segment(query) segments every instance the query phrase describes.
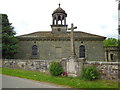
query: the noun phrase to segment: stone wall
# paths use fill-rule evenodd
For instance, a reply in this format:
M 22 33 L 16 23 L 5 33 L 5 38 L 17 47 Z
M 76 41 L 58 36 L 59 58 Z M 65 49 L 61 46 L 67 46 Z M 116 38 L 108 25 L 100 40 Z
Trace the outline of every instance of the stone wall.
M 99 71 L 102 79 L 112 79 L 116 80 L 120 79 L 119 75 L 120 77 L 120 63 L 116 62 L 107 62 L 93 61 L 87 61 L 85 62 L 84 63 L 84 67 L 85 67 L 89 65 L 94 65 Z
M 120 47 L 118 46 L 106 46 L 105 48 L 104 46 L 105 52 L 105 60 L 108 61 L 113 62 L 117 62 L 115 61 L 119 62 L 120 58 Z
M 75 60 L 65 58 L 61 61 L 64 71 L 68 72 L 69 76 L 79 76 L 81 73 L 82 68 L 84 68 L 90 65 L 92 65 L 96 67 L 100 73 L 100 78 L 103 79 L 109 79 L 118 80 L 118 77 L 120 80 L 120 77 L 117 76 L 120 76 L 120 62 L 109 62 L 95 61 L 85 61 L 85 59 L 81 59 L 79 58 Z M 70 67 L 70 71 L 69 69 Z
M 9 60 L 2 60 L 2 67 L 12 68 L 17 69 L 21 69 L 33 71 L 37 71 L 47 73 L 49 73 L 49 69 L 48 71 L 49 67 L 49 66 L 52 61 L 42 60 L 16 60 L 18 59 L 14 60 L 16 59 L 12 60 L 13 59 Z
M 85 59 L 80 59 L 80 58 L 75 61 L 73 59 L 73 61 L 69 59 L 63 58 L 65 59 L 63 59 L 59 62 L 61 63 L 64 70 L 66 72 L 70 75 L 68 76 L 80 76 L 82 68 L 89 66 L 87 65 L 92 65 L 96 66 L 99 71 L 101 75 L 102 80 L 103 79 L 107 79 L 118 80 L 120 77 L 117 76 L 120 76 L 120 63 L 116 62 L 108 62 L 92 61 L 85 61 Z M 2 67 L 7 67 L 9 68 L 22 69 L 36 71 L 47 73 L 49 73 L 49 69 L 50 63 L 53 61 L 43 60 L 3 60 L 2 63 Z
M 18 52 L 19 51 L 17 55 L 15 57 L 18 59 L 32 59 L 32 47 L 33 45 L 37 45 L 38 47 L 38 58 L 36 59 L 45 60 L 61 60 L 63 57 L 66 58 L 70 57 L 71 51 L 70 41 L 69 40 L 67 41 L 62 40 L 60 41 L 46 41 L 48 40 L 40 41 L 36 41 L 32 40 L 34 41 L 20 41 L 19 44 L 19 48 Z M 89 41 L 85 40 L 86 41 L 75 41 L 75 51 L 78 58 L 79 56 L 79 47 L 82 45 L 86 46 L 85 47 L 85 58 L 90 61 L 104 61 L 104 56 L 105 58 L 104 54 L 103 41 L 91 41 L 93 40 Z M 59 51 L 57 51 L 58 49 L 56 48 L 59 48 Z M 94 57 L 95 56 L 97 57 Z

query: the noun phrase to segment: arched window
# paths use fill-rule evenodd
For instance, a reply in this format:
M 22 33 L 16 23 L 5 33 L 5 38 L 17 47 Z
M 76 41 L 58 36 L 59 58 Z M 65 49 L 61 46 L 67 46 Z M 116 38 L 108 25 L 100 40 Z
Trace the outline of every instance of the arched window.
M 82 44 L 79 48 L 79 57 L 81 58 L 85 58 L 85 46 L 83 45 Z
M 32 48 L 32 55 L 34 56 L 38 55 L 37 54 L 38 49 L 36 45 L 33 45 Z
M 111 61 L 113 61 L 113 54 L 110 54 Z

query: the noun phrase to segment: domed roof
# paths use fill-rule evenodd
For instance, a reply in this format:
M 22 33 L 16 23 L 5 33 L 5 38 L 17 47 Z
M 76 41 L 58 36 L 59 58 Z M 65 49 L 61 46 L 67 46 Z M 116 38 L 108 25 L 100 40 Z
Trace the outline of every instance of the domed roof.
M 53 14 L 58 13 L 63 13 L 67 15 L 65 11 L 66 10 L 64 10 L 60 7 L 60 3 L 59 6 L 56 10 L 54 10 Z

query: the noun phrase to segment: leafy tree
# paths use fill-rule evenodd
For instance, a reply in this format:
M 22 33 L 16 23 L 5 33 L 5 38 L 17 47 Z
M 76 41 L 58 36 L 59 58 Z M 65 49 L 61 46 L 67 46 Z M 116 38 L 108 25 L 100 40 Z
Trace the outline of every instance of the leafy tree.
M 120 48 L 120 39 L 118 39 L 118 45 Z
M 14 58 L 14 54 L 17 53 L 17 49 L 18 45 L 17 42 L 18 44 L 18 39 L 14 36 L 16 33 L 13 29 L 15 28 L 11 26 L 11 23 L 9 23 L 8 16 L 6 14 L 2 14 L 2 58 L 7 59 L 9 59 Z
M 0 60 L 2 57 L 2 15 L 0 15 Z
M 119 0 L 118 6 L 118 10 L 120 10 L 120 2 Z
M 120 36 L 120 24 L 118 27 L 118 33 Z
M 119 46 L 120 44 L 119 45 L 120 41 L 120 40 L 113 38 L 109 38 L 105 40 L 104 41 L 104 46 Z

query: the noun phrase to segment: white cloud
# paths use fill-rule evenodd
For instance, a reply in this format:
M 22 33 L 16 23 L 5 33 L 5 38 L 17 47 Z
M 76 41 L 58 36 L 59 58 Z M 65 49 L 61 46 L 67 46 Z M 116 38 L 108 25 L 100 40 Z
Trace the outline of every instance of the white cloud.
M 52 13 L 58 6 L 59 1 L 60 1 L 61 5 L 62 8 L 66 11 L 68 15 L 67 19 L 67 23 L 70 28 L 70 23 L 74 23 L 78 28 L 77 30 L 91 33 L 109 37 L 113 37 L 117 38 L 118 37 L 117 35 L 118 21 L 117 22 L 118 18 L 117 1 L 116 3 L 115 0 L 2 0 L 0 2 L 0 8 L 1 8 L 0 12 L 2 13 L 6 13 L 9 17 L 11 23 L 13 23 L 13 25 L 15 28 L 15 30 L 18 34 L 19 35 L 37 31 L 50 31 L 51 29 L 50 25 L 52 24 L 52 17 L 51 15 Z

